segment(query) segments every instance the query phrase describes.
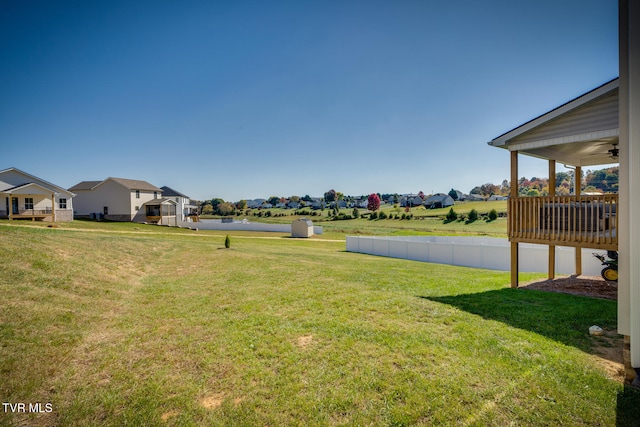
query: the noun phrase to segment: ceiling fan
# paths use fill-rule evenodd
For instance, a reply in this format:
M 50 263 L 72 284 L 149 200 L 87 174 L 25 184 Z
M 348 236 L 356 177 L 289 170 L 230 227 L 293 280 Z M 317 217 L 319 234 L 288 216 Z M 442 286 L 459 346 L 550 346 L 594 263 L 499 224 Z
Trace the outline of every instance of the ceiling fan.
M 608 156 L 612 161 L 617 163 L 619 158 L 619 154 L 618 143 L 617 141 L 613 142 L 603 142 L 595 145 L 603 146 L 608 145 L 612 146 L 606 153 L 601 151 L 599 152 L 589 154 L 589 156 L 593 156 L 601 159 L 605 156 Z

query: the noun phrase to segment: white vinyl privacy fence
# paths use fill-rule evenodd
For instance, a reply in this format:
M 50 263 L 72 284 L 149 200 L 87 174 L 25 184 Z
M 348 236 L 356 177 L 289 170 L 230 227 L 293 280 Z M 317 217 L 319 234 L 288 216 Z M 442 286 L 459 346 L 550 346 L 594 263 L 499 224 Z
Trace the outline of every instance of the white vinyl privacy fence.
M 400 237 L 380 236 L 347 236 L 346 251 L 382 256 L 437 263 L 506 271 L 510 271 L 510 244 L 507 239 L 483 237 L 425 236 L 404 236 Z M 520 243 L 519 248 L 519 272 L 548 272 L 548 246 L 544 245 L 526 244 Z M 561 274 L 575 274 L 575 248 L 563 247 L 556 247 L 556 273 Z M 590 276 L 598 276 L 603 267 L 591 253 L 607 254 L 604 250 L 582 249 L 582 274 Z
M 224 222 L 220 220 L 201 220 L 198 222 L 181 222 L 178 224 L 180 227 L 201 230 L 215 230 L 230 231 L 234 230 L 247 231 L 276 232 L 291 233 L 292 229 L 292 224 L 286 224 L 253 223 L 244 221 Z M 313 226 L 314 234 L 322 234 L 324 229 L 320 226 Z

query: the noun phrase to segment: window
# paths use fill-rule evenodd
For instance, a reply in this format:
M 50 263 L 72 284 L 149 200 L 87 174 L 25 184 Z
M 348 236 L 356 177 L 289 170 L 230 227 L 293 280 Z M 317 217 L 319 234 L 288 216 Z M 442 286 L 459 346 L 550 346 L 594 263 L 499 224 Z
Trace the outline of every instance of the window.
M 66 209 L 67 207 L 67 199 L 65 198 L 60 198 L 59 201 L 59 208 L 62 209 Z
M 139 199 L 140 197 L 140 190 L 136 190 L 136 198 Z
M 157 192 L 154 191 L 154 199 L 157 199 Z
M 29 210 L 34 208 L 33 203 L 33 198 L 25 198 L 25 209 Z
M 146 208 L 146 216 L 151 217 L 155 217 L 160 216 L 161 212 L 160 211 L 160 206 L 156 205 L 147 205 Z
M 135 206 L 135 211 L 139 211 L 139 206 Z
M 103 208 L 103 213 L 105 216 L 108 215 L 108 207 L 106 206 L 104 207 Z

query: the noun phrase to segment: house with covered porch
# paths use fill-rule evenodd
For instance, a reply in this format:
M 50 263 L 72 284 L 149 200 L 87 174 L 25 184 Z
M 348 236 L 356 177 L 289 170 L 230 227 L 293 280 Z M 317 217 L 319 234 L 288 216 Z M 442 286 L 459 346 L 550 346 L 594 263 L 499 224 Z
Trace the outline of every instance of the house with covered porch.
M 73 203 L 74 193 L 63 188 L 14 167 L 0 170 L 0 218 L 6 218 L 10 220 L 25 219 L 35 221 L 60 222 L 73 220 Z
M 617 224 L 619 196 L 615 194 L 595 195 L 581 195 L 581 185 L 575 185 L 575 194 L 568 196 L 556 196 L 555 191 L 556 165 L 561 164 L 575 168 L 576 182 L 580 182 L 583 167 L 618 162 L 619 131 L 618 126 L 619 80 L 617 78 L 490 141 L 490 145 L 510 150 L 511 156 L 511 193 L 508 204 L 508 236 L 513 245 L 511 286 L 518 287 L 518 260 L 517 243 L 535 243 L 549 245 L 549 260 L 548 275 L 551 280 L 555 274 L 555 246 L 600 249 L 617 251 L 619 233 Z M 549 197 L 521 197 L 518 193 L 518 155 L 533 156 L 547 161 L 549 170 Z M 581 250 L 576 250 L 575 273 L 581 274 Z
M 490 145 L 508 150 L 510 154 L 511 193 L 508 203 L 508 235 L 511 247 L 511 287 L 518 287 L 519 244 L 524 242 L 548 245 L 548 277 L 553 278 L 555 274 L 555 246 L 575 247 L 575 274 L 581 274 L 580 248 L 589 248 L 619 251 L 618 308 L 618 333 L 625 336 L 624 364 L 635 369 L 636 375 L 632 384 L 640 388 L 640 262 L 640 150 L 640 2 L 619 0 L 619 77 L 604 84 L 490 141 Z M 554 195 L 556 168 L 558 163 L 575 168 L 575 176 L 580 178 L 583 167 L 615 163 L 619 163 L 620 177 L 618 194 L 582 195 L 580 185 L 575 185 L 575 194 L 568 196 Z M 519 197 L 518 192 L 518 159 L 521 154 L 547 160 L 549 171 L 549 197 Z
M 163 190 L 145 181 L 110 177 L 102 181 L 83 181 L 70 188 L 76 195 L 74 214 L 76 218 L 84 218 L 103 219 L 115 221 L 128 221 L 144 223 L 152 223 L 162 225 L 176 225 L 176 214 L 177 204 L 175 200 L 163 198 Z

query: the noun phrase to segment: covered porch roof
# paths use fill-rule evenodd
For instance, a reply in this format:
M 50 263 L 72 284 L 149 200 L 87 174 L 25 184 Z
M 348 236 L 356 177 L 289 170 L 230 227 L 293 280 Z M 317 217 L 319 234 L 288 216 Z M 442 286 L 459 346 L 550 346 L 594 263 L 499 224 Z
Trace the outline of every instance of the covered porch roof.
M 56 192 L 46 187 L 36 183 L 28 183 L 10 188 L 4 189 L 0 193 L 16 195 L 18 194 L 23 195 L 44 195 L 49 196 L 53 193 L 55 195 L 61 194 L 58 192 Z
M 617 147 L 619 140 L 619 79 L 616 78 L 560 106 L 489 141 L 489 145 L 544 159 L 554 160 L 572 166 L 586 166 L 617 163 Z

